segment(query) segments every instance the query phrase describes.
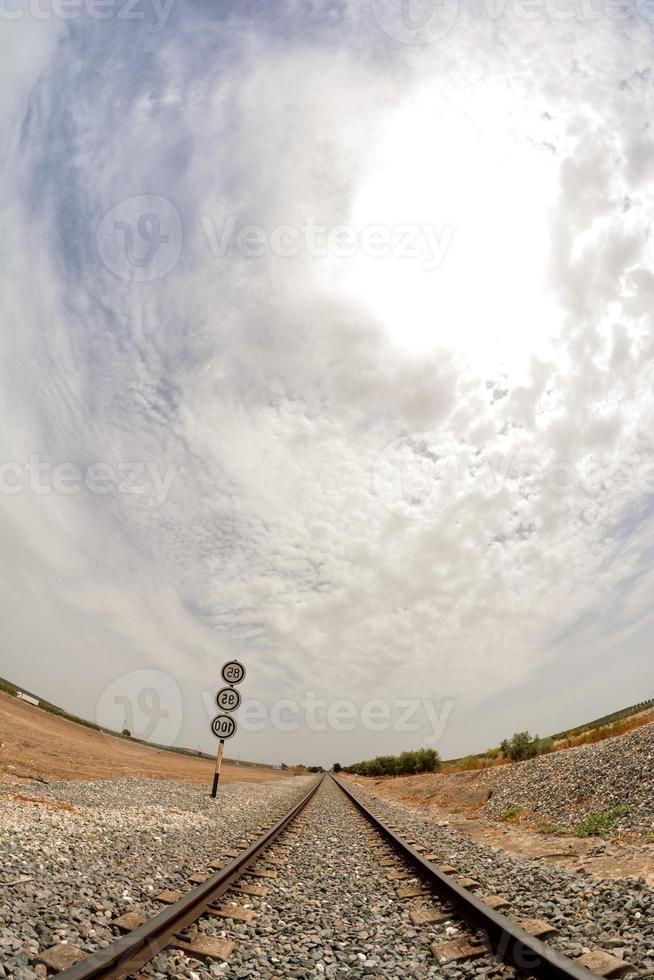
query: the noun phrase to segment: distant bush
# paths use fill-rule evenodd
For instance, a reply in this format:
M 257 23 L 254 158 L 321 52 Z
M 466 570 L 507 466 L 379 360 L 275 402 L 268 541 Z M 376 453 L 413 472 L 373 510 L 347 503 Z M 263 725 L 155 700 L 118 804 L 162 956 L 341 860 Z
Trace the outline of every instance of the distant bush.
M 332 771 L 336 774 L 340 773 L 342 769 L 341 763 L 335 762 L 332 767 Z
M 127 737 L 131 737 L 131 733 L 128 728 L 124 728 L 121 733 L 123 736 Z
M 513 761 L 523 761 L 529 759 L 546 752 L 551 752 L 554 748 L 554 743 L 551 738 L 541 739 L 537 736 L 532 737 L 527 731 L 515 733 L 510 740 L 504 739 L 499 747 L 505 757 Z
M 437 771 L 441 765 L 439 753 L 432 749 L 420 749 L 413 751 L 406 751 L 397 756 L 380 756 L 373 759 L 360 762 L 347 767 L 346 772 L 358 775 L 377 777 L 382 776 L 392 776 L 414 774 Z

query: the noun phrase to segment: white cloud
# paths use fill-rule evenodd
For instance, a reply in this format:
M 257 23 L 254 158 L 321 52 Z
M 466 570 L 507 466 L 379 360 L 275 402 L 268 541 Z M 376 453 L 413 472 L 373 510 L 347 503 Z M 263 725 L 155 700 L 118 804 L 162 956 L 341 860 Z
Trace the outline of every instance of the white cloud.
M 247 694 L 269 700 L 317 691 L 329 698 L 452 697 L 456 703 L 440 748 L 456 755 L 507 734 L 507 722 L 547 731 L 614 702 L 652 693 L 642 675 L 651 521 L 651 194 L 646 179 L 653 144 L 650 22 L 522 20 L 507 8 L 500 16 L 459 14 L 450 33 L 430 45 L 399 44 L 380 31 L 368 6 L 323 5 L 250 6 L 240 20 L 181 5 L 157 33 L 118 20 L 33 24 L 28 17 L 7 25 L 6 35 L 30 45 L 29 69 L 10 61 L 13 99 L 2 120 L 9 147 L 4 245 L 8 278 L 2 381 L 3 460 L 24 463 L 34 454 L 54 465 L 149 463 L 176 475 L 163 505 L 145 493 L 2 494 L 0 528 L 7 570 L 0 601 L 7 632 L 4 673 L 87 716 L 115 676 L 144 666 L 170 672 L 185 694 L 182 743 L 211 745 L 201 691 L 215 687 L 220 659 L 239 654 L 248 664 Z M 221 234 L 229 219 L 262 228 L 383 224 L 424 221 L 453 224 L 454 236 L 437 271 L 401 258 L 369 259 L 212 252 L 203 217 Z M 417 744 L 422 736 L 358 730 L 307 734 L 300 747 L 283 733 L 241 735 L 243 756 L 327 761 Z M 142 195 L 155 216 L 132 228 L 132 256 L 145 262 L 149 245 L 178 261 L 162 279 L 129 282 L 95 240 L 107 211 L 130 223 Z M 404 482 L 374 483 L 380 452 L 407 434 Z M 581 664 L 594 675 L 575 707 L 559 693 Z M 457 467 L 452 494 L 439 492 L 445 445 Z M 524 715 L 507 699 L 538 684 L 539 698 Z M 162 197 L 180 214 L 181 231 L 157 208 Z

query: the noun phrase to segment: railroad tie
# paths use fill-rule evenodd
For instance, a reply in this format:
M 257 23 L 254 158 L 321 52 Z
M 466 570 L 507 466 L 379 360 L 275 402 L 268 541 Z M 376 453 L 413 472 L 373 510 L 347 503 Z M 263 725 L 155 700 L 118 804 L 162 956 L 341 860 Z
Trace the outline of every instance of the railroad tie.
M 146 920 L 146 918 L 133 911 L 131 912 L 126 912 L 112 920 L 109 924 L 115 927 L 120 931 L 124 933 L 128 933 L 142 925 Z
M 155 896 L 154 899 L 165 904 L 173 904 L 181 899 L 186 894 L 182 891 L 165 890 Z
M 433 943 L 431 946 L 432 953 L 441 967 L 448 964 L 462 962 L 482 956 L 487 953 L 486 947 L 482 945 L 474 945 L 463 940 L 451 940 L 439 943 Z
M 250 884 L 238 882 L 231 886 L 231 889 L 245 895 L 262 898 L 266 897 L 268 893 L 268 888 L 262 886 L 250 885 Z
M 447 921 L 452 918 L 452 912 L 447 912 L 437 908 L 429 908 L 411 909 L 409 915 L 411 922 L 414 926 L 424 925 L 439 924 Z
M 510 903 L 506 899 L 501 896 L 495 895 L 489 895 L 485 896 L 482 896 L 482 901 L 492 909 L 496 910 L 509 907 Z
M 473 878 L 464 876 L 459 878 L 455 879 L 457 884 L 461 887 L 466 889 L 470 891 L 473 891 L 481 887 L 479 882 Z M 447 874 L 449 872 L 443 872 Z
M 633 971 L 634 967 L 629 963 L 600 949 L 596 949 L 582 955 L 575 962 L 601 977 L 610 978 L 619 977 L 628 972 Z
M 210 906 L 207 912 L 211 915 L 217 917 L 231 919 L 249 924 L 253 923 L 256 915 L 252 909 L 244 908 L 233 903 L 227 903 L 226 905 L 214 906 Z
M 560 934 L 558 930 L 545 920 L 538 918 L 525 918 L 518 920 L 517 923 L 523 930 L 533 937 L 541 939 L 547 936 L 552 937 Z
M 396 889 L 396 895 L 398 899 L 405 900 L 420 897 L 426 897 L 431 895 L 431 890 L 422 884 L 418 884 Z
M 73 967 L 82 962 L 87 958 L 87 954 L 83 951 L 67 943 L 59 943 L 41 952 L 39 952 L 35 960 L 36 963 L 41 964 L 50 970 L 57 973 Z
M 171 948 L 180 950 L 190 956 L 200 959 L 215 959 L 226 962 L 235 946 L 235 942 L 224 938 L 202 935 L 198 935 L 189 940 L 175 937 L 170 944 Z
M 386 876 L 386 878 L 391 881 L 398 881 L 410 879 L 415 877 L 415 874 L 407 870 L 395 870 L 390 872 Z
M 278 878 L 278 871 L 257 868 L 255 869 L 247 869 L 245 873 L 247 875 L 255 878 L 274 879 Z

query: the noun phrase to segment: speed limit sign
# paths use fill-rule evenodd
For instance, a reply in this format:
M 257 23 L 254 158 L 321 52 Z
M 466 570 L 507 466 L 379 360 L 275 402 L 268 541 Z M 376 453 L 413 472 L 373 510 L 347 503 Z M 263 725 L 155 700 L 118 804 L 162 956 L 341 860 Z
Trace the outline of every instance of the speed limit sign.
M 241 703 L 241 695 L 237 689 L 230 687 L 226 687 L 217 692 L 215 701 L 220 710 L 229 712 L 237 710 Z
M 214 735 L 222 740 L 226 740 L 232 737 L 236 732 L 237 726 L 235 721 L 230 715 L 222 714 L 215 717 L 211 724 L 211 728 Z
M 211 797 L 216 798 L 224 750 L 224 742 L 233 737 L 237 730 L 237 724 L 231 715 L 224 712 L 234 712 L 241 704 L 241 694 L 234 687 L 242 682 L 247 674 L 245 668 L 237 659 L 226 662 L 222 667 L 221 672 L 222 681 L 228 686 L 221 689 L 217 692 L 215 698 L 217 706 L 222 713 L 216 716 L 211 723 L 212 733 L 220 740 L 216 758 Z
M 242 682 L 246 674 L 245 668 L 240 662 L 233 660 L 224 664 L 221 671 L 221 676 L 224 682 L 228 684 L 238 684 Z

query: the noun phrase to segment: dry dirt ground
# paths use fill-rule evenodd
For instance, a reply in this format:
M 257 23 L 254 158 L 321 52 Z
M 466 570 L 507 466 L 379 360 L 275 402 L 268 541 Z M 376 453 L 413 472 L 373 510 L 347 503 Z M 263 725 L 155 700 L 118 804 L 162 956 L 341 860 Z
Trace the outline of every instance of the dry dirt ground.
M 36 779 L 47 781 L 77 779 L 82 780 L 139 777 L 158 779 L 170 779 L 199 784 L 210 784 L 213 771 L 213 762 L 147 746 L 103 734 L 16 699 L 4 692 L 0 692 L 0 781 L 15 783 Z M 222 766 L 221 782 L 263 782 L 279 778 L 287 778 L 289 774 L 269 768 L 244 766 L 226 763 Z
M 508 826 L 505 822 L 491 820 L 479 814 L 478 808 L 487 801 L 489 792 L 510 776 L 511 766 L 501 766 L 496 768 L 449 774 L 445 773 L 379 779 L 345 776 L 368 792 L 395 803 L 440 825 L 446 825 L 474 841 L 521 858 L 539 859 L 572 870 L 583 869 L 597 878 L 623 879 L 640 877 L 645 879 L 648 885 L 654 886 L 654 845 L 624 840 L 605 841 L 602 854 L 592 854 L 598 847 L 598 838 L 580 838 L 567 834 L 553 836 L 539 833 L 532 827 Z

